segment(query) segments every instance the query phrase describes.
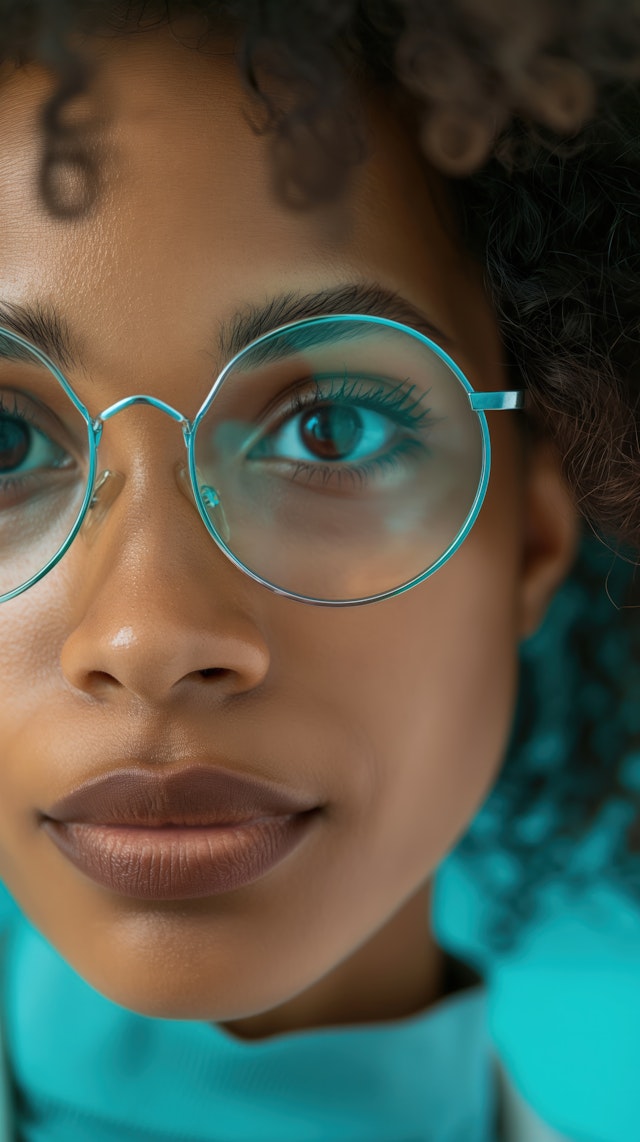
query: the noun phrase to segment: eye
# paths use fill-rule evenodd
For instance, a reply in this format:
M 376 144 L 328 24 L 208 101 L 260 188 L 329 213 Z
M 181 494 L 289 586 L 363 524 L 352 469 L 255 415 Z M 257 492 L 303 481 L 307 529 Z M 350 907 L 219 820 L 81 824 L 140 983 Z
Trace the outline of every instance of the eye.
M 397 433 L 397 426 L 385 415 L 353 404 L 325 401 L 314 405 L 283 422 L 279 429 L 268 438 L 268 454 L 275 458 L 304 462 L 354 462 L 370 459 L 383 448 L 387 447 Z
M 67 455 L 63 449 L 22 416 L 0 410 L 0 477 L 7 475 L 14 476 L 44 468 L 58 467 L 64 462 Z
M 397 463 L 402 455 L 418 448 L 424 456 L 432 420 L 430 409 L 423 404 L 426 393 L 417 394 L 415 384 L 371 375 L 318 375 L 308 378 L 289 394 L 285 405 L 276 404 L 262 422 L 258 438 L 254 437 L 247 460 L 267 459 L 292 466 L 291 478 L 320 479 L 323 484 L 349 475 L 360 479 Z
M 62 483 L 68 484 L 69 478 L 78 479 L 78 466 L 70 451 L 54 438 L 59 433 L 64 436 L 64 430 L 50 411 L 16 390 L 0 392 L 0 509 L 11 510 L 60 491 Z

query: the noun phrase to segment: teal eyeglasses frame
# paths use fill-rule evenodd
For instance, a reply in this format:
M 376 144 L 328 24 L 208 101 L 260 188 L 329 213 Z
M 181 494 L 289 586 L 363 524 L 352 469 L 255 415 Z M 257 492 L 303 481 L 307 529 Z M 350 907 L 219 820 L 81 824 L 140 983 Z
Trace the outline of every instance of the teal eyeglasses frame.
M 437 343 L 413 328 L 390 319 L 359 314 L 339 314 L 322 316 L 295 321 L 268 331 L 235 354 L 218 375 L 193 421 L 165 402 L 151 395 L 135 394 L 120 400 L 93 418 L 54 361 L 26 339 L 0 326 L 0 338 L 14 342 L 30 353 L 51 371 L 86 424 L 89 448 L 89 464 L 86 493 L 75 522 L 66 540 L 45 566 L 25 583 L 0 597 L 0 603 L 6 602 L 25 592 L 48 574 L 64 556 L 82 527 L 95 494 L 98 452 L 105 422 L 132 405 L 145 404 L 163 412 L 180 425 L 188 455 L 188 470 L 196 506 L 207 530 L 217 545 L 238 569 L 255 581 L 278 595 L 318 606 L 354 606 L 383 600 L 403 593 L 429 578 L 447 562 L 467 537 L 482 507 L 489 480 L 491 461 L 490 435 L 485 413 L 489 411 L 516 410 L 524 408 L 525 390 L 517 390 L 482 393 L 475 391 L 458 365 Z M 196 472 L 195 443 L 198 427 L 228 375 L 242 358 L 276 336 L 327 322 L 338 324 L 350 322 L 367 323 L 406 334 L 436 354 L 449 368 L 467 393 L 471 409 L 478 415 L 482 436 L 482 466 L 475 498 L 465 521 L 454 540 L 436 562 L 411 580 L 383 593 L 354 600 L 324 600 L 297 594 L 269 582 L 240 561 L 214 527 L 207 513 L 203 492 L 208 496 L 210 508 L 218 503 L 215 489 L 199 486 Z

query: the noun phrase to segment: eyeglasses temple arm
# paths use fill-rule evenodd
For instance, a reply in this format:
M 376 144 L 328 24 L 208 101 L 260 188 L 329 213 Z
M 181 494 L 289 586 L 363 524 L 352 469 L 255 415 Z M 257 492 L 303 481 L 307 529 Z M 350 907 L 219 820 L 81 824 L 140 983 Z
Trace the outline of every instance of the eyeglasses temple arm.
M 486 393 L 480 392 L 469 393 L 470 406 L 476 411 L 520 409 L 524 407 L 525 399 L 525 390 L 515 390 L 517 391 L 493 392 Z

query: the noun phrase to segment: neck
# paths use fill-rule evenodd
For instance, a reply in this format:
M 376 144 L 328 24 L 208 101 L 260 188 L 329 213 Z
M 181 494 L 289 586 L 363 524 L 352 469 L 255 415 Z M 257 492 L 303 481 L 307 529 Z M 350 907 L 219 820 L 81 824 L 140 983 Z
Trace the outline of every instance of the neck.
M 255 1040 L 289 1032 L 325 1027 L 402 1019 L 423 1011 L 452 990 L 452 975 L 446 970 L 447 958 L 435 942 L 430 926 L 431 883 L 427 883 L 403 905 L 385 925 L 354 953 L 309 988 L 278 1007 L 262 1013 L 223 1024 L 226 1030 L 240 1039 Z

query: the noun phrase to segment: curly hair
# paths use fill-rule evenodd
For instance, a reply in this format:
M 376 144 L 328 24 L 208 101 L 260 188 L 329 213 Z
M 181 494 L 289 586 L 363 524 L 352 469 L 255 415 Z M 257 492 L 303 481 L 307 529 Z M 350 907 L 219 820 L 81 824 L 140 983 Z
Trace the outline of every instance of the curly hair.
M 70 217 L 90 211 L 99 193 L 99 154 L 88 142 L 87 125 L 65 122 L 65 107 L 91 86 L 92 71 L 80 45 L 83 35 L 130 35 L 189 15 L 198 30 L 196 48 L 221 27 L 235 36 L 239 69 L 259 111 L 253 126 L 269 139 L 277 193 L 295 210 L 336 195 L 367 147 L 351 96 L 355 78 L 379 85 L 408 113 L 425 157 L 447 177 L 460 239 L 483 269 L 485 287 L 493 304 L 514 387 L 526 386 L 531 423 L 557 443 L 565 475 L 588 528 L 619 554 L 618 606 L 602 608 L 605 592 L 588 535 L 567 590 L 579 581 L 588 620 L 565 631 L 567 645 L 608 694 L 608 725 L 613 736 L 620 705 L 620 662 L 599 653 L 609 634 L 625 644 L 628 663 L 640 661 L 640 623 L 630 606 L 640 602 L 631 574 L 640 546 L 640 235 L 637 201 L 640 173 L 640 0 L 361 0 L 0 0 L 0 62 L 20 65 L 35 59 L 55 71 L 58 84 L 42 110 L 43 151 L 39 177 L 40 194 L 53 216 Z M 622 778 L 623 760 L 640 747 L 640 729 L 602 743 L 602 727 L 588 702 L 567 716 L 575 731 L 552 775 L 527 748 L 543 703 L 535 673 L 536 641 L 523 651 L 523 687 L 510 755 L 488 807 L 501 806 L 497 819 L 483 813 L 460 849 L 473 854 L 480 844 L 498 846 L 514 855 L 519 868 L 516 888 L 502 890 L 502 908 L 493 939 L 508 945 L 538 885 L 616 791 L 637 811 L 636 793 Z M 640 848 L 640 813 L 629 825 L 607 868 L 640 893 L 628 854 Z M 528 809 L 545 804 L 553 807 L 555 847 L 527 840 Z M 76 182 L 59 176 L 69 166 L 81 173 L 79 197 Z M 627 689 L 637 674 L 626 673 Z

